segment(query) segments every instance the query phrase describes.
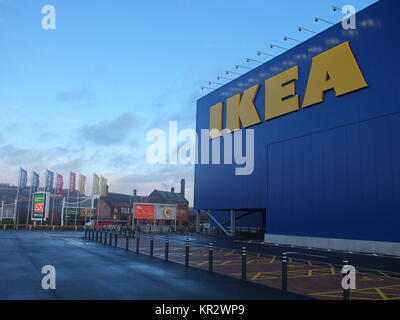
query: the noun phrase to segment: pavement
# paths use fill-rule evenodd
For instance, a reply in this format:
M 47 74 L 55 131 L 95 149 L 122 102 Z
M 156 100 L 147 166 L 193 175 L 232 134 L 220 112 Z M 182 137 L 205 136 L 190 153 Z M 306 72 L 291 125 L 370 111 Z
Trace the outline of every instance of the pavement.
M 351 298 L 359 300 L 400 300 L 400 257 L 328 250 L 320 250 L 301 247 L 281 246 L 254 241 L 236 240 L 204 236 L 195 234 L 191 235 L 170 235 L 170 259 L 184 264 L 184 242 L 186 238 L 190 238 L 190 265 L 199 268 L 208 268 L 208 243 L 214 243 L 214 271 L 237 278 L 241 277 L 242 258 L 241 253 L 242 247 L 246 246 L 247 254 L 247 280 L 272 287 L 281 288 L 281 257 L 283 252 L 288 253 L 288 290 L 294 292 L 320 299 L 343 299 L 343 292 L 341 286 L 341 269 L 343 265 L 343 259 L 348 261 L 357 269 L 357 289 L 351 291 Z M 155 241 L 154 254 L 163 257 L 163 246 L 164 236 L 155 234 Z M 141 242 L 141 252 L 149 254 L 149 235 L 143 234 Z
M 213 273 L 197 268 L 188 268 L 181 264 L 172 262 L 165 262 L 161 259 L 154 258 L 100 243 L 83 239 L 83 232 L 63 231 L 0 231 L 0 300 L 86 300 L 90 299 L 101 300 L 105 299 L 132 300 L 142 299 L 161 300 L 241 300 L 252 299 L 257 300 L 272 299 L 305 299 L 303 295 L 292 294 L 282 295 L 280 290 L 252 282 L 244 281 L 217 273 Z M 45 275 L 41 273 L 44 265 L 51 265 L 55 267 L 56 273 L 56 290 L 44 290 L 41 285 L 42 279 Z

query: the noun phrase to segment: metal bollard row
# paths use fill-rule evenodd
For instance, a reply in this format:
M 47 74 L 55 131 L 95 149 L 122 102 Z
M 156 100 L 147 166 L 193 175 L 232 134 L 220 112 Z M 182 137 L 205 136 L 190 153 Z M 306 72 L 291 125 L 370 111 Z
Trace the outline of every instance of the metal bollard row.
M 153 257 L 154 243 L 154 237 L 152 234 L 150 237 L 150 257 Z
M 246 281 L 247 279 L 247 258 L 246 247 L 242 247 L 242 280 Z
M 118 230 L 111 230 L 104 228 L 84 227 L 84 239 L 91 240 L 111 246 L 113 238 L 114 236 L 114 247 L 118 247 Z M 281 261 L 281 288 L 282 294 L 288 293 L 288 254 L 283 251 Z M 127 229 L 124 233 L 125 235 L 125 249 L 129 252 L 130 237 L 136 238 L 136 253 L 140 253 L 140 234 Z M 242 246 L 241 257 L 241 265 L 242 263 L 241 278 L 243 281 L 247 281 L 247 248 Z M 208 250 L 208 271 L 212 273 L 213 272 L 213 262 L 214 248 L 213 243 L 209 243 Z M 187 268 L 190 264 L 190 238 L 185 238 L 185 252 L 184 254 L 185 258 L 184 263 Z M 343 267 L 349 267 L 355 270 L 353 266 L 349 266 L 349 261 L 343 260 L 342 279 L 342 286 L 345 277 L 347 277 L 351 272 Z M 169 262 L 169 250 L 170 242 L 169 235 L 165 235 L 165 254 L 164 258 L 165 262 Z M 356 288 L 350 285 L 351 289 L 347 286 L 343 286 L 343 300 L 350 300 L 350 290 Z M 154 257 L 154 235 L 150 234 L 150 257 Z M 122 231 L 119 231 L 120 235 L 122 235 Z M 104 243 L 103 240 L 103 233 L 104 235 Z
M 186 239 L 185 244 L 185 266 L 188 267 L 189 265 L 189 239 Z
M 209 246 L 209 272 L 213 272 L 213 243 L 210 243 Z
M 282 293 L 287 293 L 287 253 L 284 252 L 282 256 Z
M 168 261 L 169 257 L 169 238 L 168 234 L 165 238 L 165 261 Z

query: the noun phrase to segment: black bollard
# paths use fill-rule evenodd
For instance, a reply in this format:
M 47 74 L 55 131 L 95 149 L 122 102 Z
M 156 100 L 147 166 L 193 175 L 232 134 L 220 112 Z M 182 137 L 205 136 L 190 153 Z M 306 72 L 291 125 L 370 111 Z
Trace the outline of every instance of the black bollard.
M 97 228 L 96 230 L 96 242 L 98 242 L 99 236 L 99 232 Z
M 282 256 L 282 293 L 287 293 L 287 253 L 284 252 Z
M 213 272 L 213 243 L 210 243 L 209 246 L 209 272 Z
M 100 229 L 99 242 L 102 243 L 103 241 L 103 229 L 102 228 Z
M 185 244 L 185 266 L 188 267 L 189 265 L 189 239 L 186 239 Z
M 165 238 L 165 261 L 168 261 L 169 257 L 169 238 L 167 235 Z
M 113 233 L 110 229 L 109 242 L 109 246 L 112 246 L 112 239 Z
M 343 289 L 343 300 L 350 300 L 350 289 Z M 343 262 L 343 266 L 349 265 L 349 261 L 345 260 Z M 343 278 L 351 272 L 349 270 L 347 274 L 342 274 L 342 278 Z
M 87 239 L 87 232 L 88 234 L 87 229 L 86 226 L 84 230 L 85 230 L 84 237 L 84 239 Z
M 153 257 L 154 241 L 154 237 L 152 234 L 150 237 L 150 257 Z
M 137 233 L 136 236 L 136 253 L 139 253 L 140 239 L 140 233 Z
M 126 235 L 126 247 L 125 245 L 127 251 L 128 249 L 129 251 L 129 237 L 127 233 Z
M 246 247 L 242 247 L 242 280 L 247 280 L 247 258 Z
M 114 246 L 117 247 L 118 245 L 118 236 L 117 229 L 115 233 L 115 237 Z
M 104 244 L 107 244 L 107 241 L 108 231 L 106 228 L 104 236 Z

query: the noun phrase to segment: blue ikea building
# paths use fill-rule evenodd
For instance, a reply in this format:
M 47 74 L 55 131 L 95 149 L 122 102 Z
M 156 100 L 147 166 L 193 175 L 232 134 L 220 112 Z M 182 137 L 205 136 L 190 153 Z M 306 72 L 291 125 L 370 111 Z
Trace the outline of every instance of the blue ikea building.
M 196 164 L 194 204 L 196 209 L 209 211 L 218 224 L 231 217 L 231 228 L 240 223 L 247 224 L 252 223 L 264 229 L 266 242 L 364 252 L 400 255 L 400 57 L 398 0 L 381 0 L 356 14 L 356 29 L 346 29 L 339 23 L 241 76 L 198 100 L 196 129 L 200 136 L 201 129 L 224 128 L 235 130 L 254 129 L 254 170 L 249 175 L 237 175 L 235 164 Z M 209 141 L 221 140 L 221 151 L 225 144 L 225 137 L 215 137 Z

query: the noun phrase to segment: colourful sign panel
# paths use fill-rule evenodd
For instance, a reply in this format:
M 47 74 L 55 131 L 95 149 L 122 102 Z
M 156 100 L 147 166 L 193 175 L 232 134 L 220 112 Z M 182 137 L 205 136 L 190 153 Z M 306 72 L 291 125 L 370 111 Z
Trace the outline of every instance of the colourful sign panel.
M 175 220 L 177 216 L 177 213 L 176 206 L 166 205 L 156 205 L 155 211 L 155 215 L 156 219 L 161 220 Z
M 168 220 L 175 220 L 177 216 L 176 206 L 168 204 L 146 204 L 140 203 L 142 204 L 135 204 L 134 209 L 135 214 L 134 215 L 134 219 L 147 219 Z
M 64 211 L 65 216 L 69 219 L 71 218 L 75 218 L 78 212 L 79 214 L 79 219 L 88 219 L 93 218 L 96 216 L 96 212 L 95 209 L 89 208 L 78 208 L 80 209 L 74 208 L 65 208 Z
M 46 215 L 46 193 L 35 193 L 33 196 L 33 203 L 32 220 L 41 220 L 45 219 Z
M 134 208 L 135 208 L 135 213 L 134 215 L 135 219 L 154 219 L 155 210 L 155 206 L 151 204 L 136 204 Z

